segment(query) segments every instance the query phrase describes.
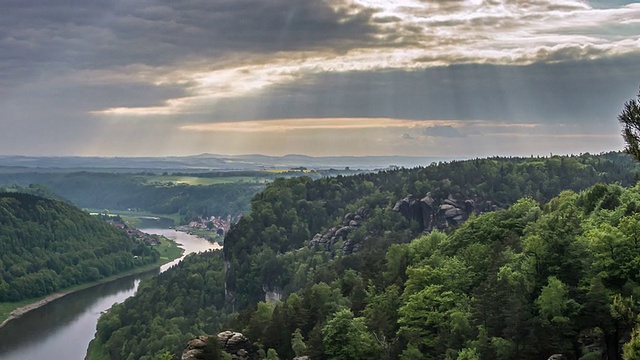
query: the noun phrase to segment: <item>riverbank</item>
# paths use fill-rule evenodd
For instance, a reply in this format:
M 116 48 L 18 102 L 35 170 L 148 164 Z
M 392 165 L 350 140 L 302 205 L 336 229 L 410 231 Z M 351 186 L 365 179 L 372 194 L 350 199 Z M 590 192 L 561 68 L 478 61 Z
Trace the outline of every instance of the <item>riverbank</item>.
M 198 229 L 194 229 L 187 226 L 180 226 L 175 228 L 176 231 L 182 232 L 202 238 L 210 242 L 211 243 L 216 244 L 222 247 L 224 242 L 224 236 L 219 235 L 214 231 Z
M 57 293 L 38 298 L 9 303 L 0 303 L 0 328 L 4 327 L 6 324 L 30 311 L 34 310 L 69 294 L 135 274 L 150 271 L 181 257 L 184 250 L 179 247 L 177 243 L 164 237 L 156 248 L 160 255 L 159 260 L 154 263 L 133 269 L 93 282 L 74 286 Z

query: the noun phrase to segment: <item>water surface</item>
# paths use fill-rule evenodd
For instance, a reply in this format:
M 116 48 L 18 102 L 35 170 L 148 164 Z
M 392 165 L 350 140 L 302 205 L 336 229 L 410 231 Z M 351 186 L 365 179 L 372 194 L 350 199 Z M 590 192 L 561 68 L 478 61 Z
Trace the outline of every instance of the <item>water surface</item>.
M 27 313 L 21 317 L 10 322 L 0 330 L 0 359 L 7 360 L 43 359 L 64 360 L 84 359 L 89 342 L 93 339 L 98 317 L 115 303 L 120 303 L 135 293 L 141 280 L 152 277 L 176 264 L 180 258 L 157 269 L 123 278 L 73 293 L 52 302 L 40 308 Z M 220 248 L 218 244 L 213 244 L 201 238 L 171 229 L 148 228 L 140 230 L 149 233 L 163 235 L 174 240 L 184 248 L 186 254 Z

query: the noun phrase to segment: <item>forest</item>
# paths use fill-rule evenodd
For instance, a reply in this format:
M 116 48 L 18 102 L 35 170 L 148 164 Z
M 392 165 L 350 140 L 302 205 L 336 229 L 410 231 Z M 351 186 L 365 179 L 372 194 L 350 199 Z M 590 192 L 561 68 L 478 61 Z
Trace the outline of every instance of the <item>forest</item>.
M 82 208 L 120 210 L 134 209 L 159 214 L 180 214 L 182 223 L 187 223 L 197 215 L 208 216 L 235 216 L 248 211 L 251 197 L 265 186 L 253 183 L 235 183 L 193 186 L 185 184 L 147 184 L 143 176 L 131 174 L 88 172 L 1 172 L 0 183 L 9 188 L 15 185 L 26 187 L 46 187 L 59 196 Z
M 251 212 L 240 220 L 226 236 L 224 251 L 190 256 L 179 266 L 144 284 L 142 291 L 100 317 L 92 350 L 109 359 L 154 359 L 163 356 L 178 359 L 189 338 L 229 329 L 243 332 L 253 343 L 253 357 L 289 359 L 306 354 L 312 359 L 544 359 L 556 353 L 577 359 L 622 359 L 623 350 L 630 354 L 638 348 L 633 330 L 638 316 L 640 224 L 640 187 L 635 186 L 638 169 L 629 157 L 618 152 L 596 155 L 538 158 L 492 158 L 434 164 L 426 167 L 314 180 L 304 177 L 277 180 L 251 199 Z M 462 225 L 424 233 L 421 226 L 392 208 L 406 195 L 427 193 L 439 201 L 451 195 L 489 200 L 497 204 L 496 211 L 474 213 Z M 310 240 L 356 214 L 362 218 L 357 228 L 328 248 L 310 244 Z M 344 252 L 346 242 L 358 242 L 357 251 Z
M 160 255 L 156 250 L 127 236 L 125 232 L 98 219 L 70 204 L 29 194 L 15 193 L 0 193 L 0 302 L 12 302 L 44 296 L 72 286 L 95 281 L 140 266 L 157 262 Z

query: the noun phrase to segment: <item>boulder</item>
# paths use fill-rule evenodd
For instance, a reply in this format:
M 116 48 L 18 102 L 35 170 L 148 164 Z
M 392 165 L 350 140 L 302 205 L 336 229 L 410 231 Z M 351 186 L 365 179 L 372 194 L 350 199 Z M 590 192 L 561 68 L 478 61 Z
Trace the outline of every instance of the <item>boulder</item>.
M 351 227 L 349 226 L 345 226 L 343 227 L 342 227 L 335 232 L 335 238 L 344 238 L 348 235 L 351 230 Z
M 232 355 L 232 359 L 243 360 L 248 360 L 251 347 L 251 343 L 242 333 L 229 331 L 225 331 L 218 334 L 218 339 L 223 350 Z
M 234 360 L 248 360 L 250 357 L 251 342 L 241 333 L 229 331 L 225 331 L 217 334 L 217 339 L 220 343 L 221 349 L 229 353 Z M 183 352 L 181 356 L 181 360 L 191 360 L 202 359 L 207 342 L 210 338 L 210 336 L 200 336 L 189 341 L 187 347 Z
M 342 249 L 349 254 L 358 250 L 360 245 L 346 239 L 350 232 L 361 226 L 366 218 L 367 213 L 364 207 L 360 207 L 355 213 L 348 213 L 343 217 L 342 225 L 335 227 L 329 229 L 323 233 L 317 233 L 309 242 L 309 247 L 320 246 L 326 251 L 331 251 L 336 242 L 338 242 L 341 238 L 347 240 Z
M 187 347 L 183 352 L 181 356 L 181 360 L 195 360 L 200 358 L 203 352 L 206 345 L 207 336 L 200 336 L 200 337 L 193 339 L 189 341 Z
M 348 225 L 350 221 L 354 219 L 355 215 L 356 214 L 351 213 L 347 213 L 344 218 L 342 224 L 344 225 Z
M 365 219 L 366 218 L 368 213 L 366 209 L 367 208 L 361 207 L 357 209 L 355 213 L 356 216 L 360 216 L 361 219 Z
M 433 220 L 435 213 L 435 208 L 438 208 L 435 205 L 435 200 L 428 193 L 425 197 L 420 200 L 420 206 L 422 214 L 422 220 L 423 226 L 425 230 L 432 230 L 433 226 Z

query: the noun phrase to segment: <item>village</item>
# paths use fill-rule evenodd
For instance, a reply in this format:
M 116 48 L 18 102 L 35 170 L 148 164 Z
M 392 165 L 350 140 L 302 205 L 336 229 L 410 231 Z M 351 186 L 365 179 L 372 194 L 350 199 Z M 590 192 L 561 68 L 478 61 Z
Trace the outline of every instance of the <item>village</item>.
M 188 224 L 179 226 L 174 229 L 190 233 L 206 231 L 207 232 L 212 232 L 221 237 L 225 235 L 229 230 L 232 224 L 238 221 L 243 215 L 239 214 L 233 217 L 229 215 L 225 218 L 218 216 L 212 216 L 208 217 L 198 216 L 197 219 L 192 221 Z

